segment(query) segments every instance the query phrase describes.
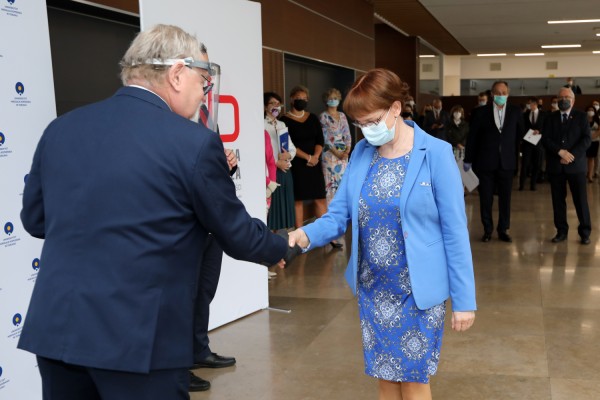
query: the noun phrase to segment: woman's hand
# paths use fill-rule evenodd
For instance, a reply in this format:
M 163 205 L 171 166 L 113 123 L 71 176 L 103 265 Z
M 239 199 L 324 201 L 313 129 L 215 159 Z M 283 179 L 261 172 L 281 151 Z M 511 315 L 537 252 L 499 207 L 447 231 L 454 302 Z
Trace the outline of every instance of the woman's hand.
M 459 312 L 457 311 L 452 313 L 452 329 L 458 332 L 466 331 L 473 325 L 475 318 L 475 311 Z
M 310 242 L 306 234 L 301 228 L 295 230 L 288 233 L 289 241 L 289 246 L 293 248 L 296 244 L 299 246 L 303 249 L 307 248 L 309 246 Z
M 308 159 L 307 160 L 307 166 L 312 167 L 313 167 L 318 164 L 319 158 L 313 155 L 309 155 Z

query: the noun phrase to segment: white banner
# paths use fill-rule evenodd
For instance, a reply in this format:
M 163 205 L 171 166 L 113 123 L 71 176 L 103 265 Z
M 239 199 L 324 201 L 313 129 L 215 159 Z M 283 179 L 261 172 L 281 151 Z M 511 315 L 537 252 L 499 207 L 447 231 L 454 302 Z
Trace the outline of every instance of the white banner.
M 23 188 L 38 140 L 48 123 L 56 117 L 46 4 L 42 1 L 0 0 L 0 60 L 0 289 L 0 399 L 41 399 L 41 385 L 35 356 L 16 348 L 38 270 L 41 266 L 38 258 L 41 251 L 42 241 L 32 238 L 22 227 L 19 215 L 21 209 Z
M 239 173 L 233 176 L 237 194 L 252 216 L 266 220 L 264 136 L 262 96 L 262 44 L 260 3 L 243 0 L 172 0 L 168 1 L 150 0 L 140 0 L 140 12 L 142 31 L 158 23 L 176 25 L 198 37 L 208 48 L 209 59 L 221 66 L 220 101 L 218 119 L 221 136 L 225 146 L 236 151 L 239 161 Z M 225 255 L 217 293 L 211 305 L 210 330 L 268 306 L 268 280 L 266 268 L 258 265 L 234 260 Z

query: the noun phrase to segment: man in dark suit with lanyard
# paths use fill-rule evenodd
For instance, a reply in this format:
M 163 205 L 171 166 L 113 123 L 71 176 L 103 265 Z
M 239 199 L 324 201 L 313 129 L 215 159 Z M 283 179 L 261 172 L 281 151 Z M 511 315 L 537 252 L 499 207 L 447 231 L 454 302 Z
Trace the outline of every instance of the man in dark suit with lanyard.
M 575 95 L 570 88 L 561 88 L 558 97 L 558 103 L 559 111 L 552 113 L 548 118 L 544 126 L 542 134 L 542 142 L 546 149 L 546 170 L 550 181 L 551 187 L 554 221 L 557 232 L 552 242 L 557 243 L 566 240 L 569 227 L 567 220 L 566 201 L 567 191 L 566 187 L 568 182 L 579 223 L 578 230 L 581 244 L 590 244 L 591 222 L 590 213 L 587 199 L 586 174 L 587 169 L 586 158 L 586 151 L 591 142 L 590 129 L 585 112 L 573 109 L 575 102 Z
M 109 99 L 77 109 L 54 120 L 45 131 L 37 147 L 23 196 L 22 224 L 31 235 L 45 240 L 41 256 L 42 267 L 38 275 L 18 346 L 37 355 L 44 400 L 132 400 L 189 400 L 189 368 L 193 363 L 193 312 L 199 262 L 202 258 L 207 237 L 210 232 L 226 253 L 236 258 L 253 262 L 279 263 L 290 251 L 286 240 L 270 232 L 263 222 L 250 216 L 237 198 L 220 138 L 190 119 L 202 102 L 210 84 L 211 64 L 201 60 L 206 48 L 195 38 L 175 26 L 158 25 L 137 35 L 121 62 L 121 77 L 125 86 Z
M 515 105 L 507 104 L 509 93 L 508 83 L 504 81 L 496 81 L 492 87 L 493 103 L 475 109 L 470 126 L 464 162 L 464 168 L 467 172 L 472 166 L 479 179 L 480 211 L 484 231 L 482 242 L 490 242 L 493 229 L 492 207 L 493 203 L 494 187 L 498 188 L 499 216 L 497 230 L 499 239 L 506 242 L 511 242 L 512 238 L 507 232 L 510 227 L 510 214 L 512 187 L 512 182 L 517 166 L 518 146 L 524 132 L 522 112 L 519 107 Z

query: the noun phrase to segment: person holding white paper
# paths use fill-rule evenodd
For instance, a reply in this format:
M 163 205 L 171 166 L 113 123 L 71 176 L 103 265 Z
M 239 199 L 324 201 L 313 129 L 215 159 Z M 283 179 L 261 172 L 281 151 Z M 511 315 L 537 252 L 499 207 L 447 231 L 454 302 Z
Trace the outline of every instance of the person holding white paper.
M 296 148 L 290 137 L 285 123 L 277 119 L 281 112 L 281 105 L 282 99 L 277 93 L 271 92 L 265 92 L 263 98 L 265 115 L 264 126 L 270 137 L 274 157 L 276 161 L 277 171 L 276 182 L 280 185 L 276 191 L 272 194 L 271 200 L 271 204 L 268 215 L 267 222 L 270 229 L 275 230 L 289 228 L 295 225 L 294 193 L 293 188 L 293 178 L 290 170 L 292 161 L 296 155 Z M 288 137 L 283 142 L 287 144 L 287 148 L 282 148 L 282 142 L 281 137 Z
M 539 142 L 544 121 L 546 117 L 546 113 L 539 109 L 538 104 L 538 100 L 535 96 L 528 99 L 529 110 L 524 113 L 524 125 L 526 133 L 521 144 L 521 150 L 522 154 L 520 175 L 519 180 L 519 191 L 524 190 L 525 182 L 528 176 L 530 176 L 530 190 L 535 192 L 538 175 L 540 170 L 542 145 Z M 526 140 L 529 133 L 534 137 L 538 136 L 538 143 L 535 144 L 530 141 L 535 139 Z

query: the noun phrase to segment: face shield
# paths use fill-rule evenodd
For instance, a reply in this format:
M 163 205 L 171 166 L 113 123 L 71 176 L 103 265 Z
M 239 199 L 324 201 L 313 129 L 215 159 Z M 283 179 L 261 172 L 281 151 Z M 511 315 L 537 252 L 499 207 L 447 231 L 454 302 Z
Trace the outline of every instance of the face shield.
M 201 105 L 192 119 L 197 122 L 201 122 L 210 129 L 217 132 L 218 112 L 221 69 L 219 65 L 211 62 L 200 60 L 196 60 L 192 57 L 188 57 L 183 59 L 155 59 L 147 60 L 146 64 L 170 66 L 179 63 L 183 63 L 186 67 L 203 69 L 207 71 L 209 76 L 204 87 L 204 101 Z

